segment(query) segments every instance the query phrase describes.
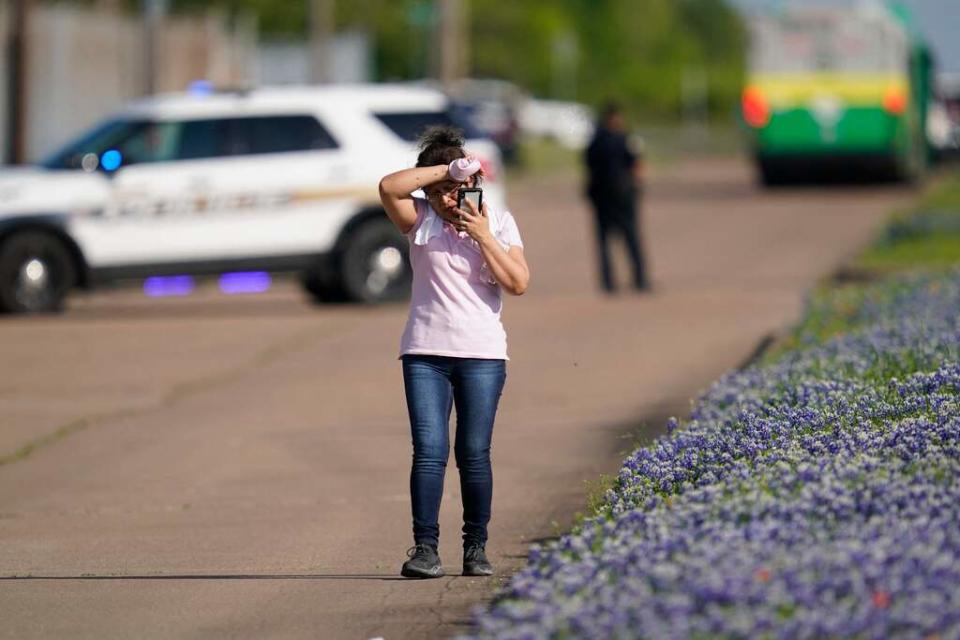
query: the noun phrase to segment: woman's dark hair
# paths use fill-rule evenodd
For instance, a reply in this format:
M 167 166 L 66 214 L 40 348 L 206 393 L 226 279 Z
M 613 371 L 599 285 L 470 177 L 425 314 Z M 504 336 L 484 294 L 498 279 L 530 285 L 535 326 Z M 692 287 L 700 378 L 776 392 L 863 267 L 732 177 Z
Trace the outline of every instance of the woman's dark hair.
M 419 141 L 420 152 L 417 158 L 416 167 L 422 167 L 440 165 L 447 165 L 458 159 L 466 157 L 466 153 L 464 149 L 465 139 L 463 130 L 453 126 L 445 125 L 431 126 L 424 132 Z M 475 184 L 479 186 L 482 176 L 482 172 L 475 174 Z
M 463 131 L 451 126 L 434 126 L 427 129 L 421 137 L 419 143 L 420 152 L 417 159 L 417 167 L 431 166 L 449 163 L 465 156 L 464 146 L 465 142 Z

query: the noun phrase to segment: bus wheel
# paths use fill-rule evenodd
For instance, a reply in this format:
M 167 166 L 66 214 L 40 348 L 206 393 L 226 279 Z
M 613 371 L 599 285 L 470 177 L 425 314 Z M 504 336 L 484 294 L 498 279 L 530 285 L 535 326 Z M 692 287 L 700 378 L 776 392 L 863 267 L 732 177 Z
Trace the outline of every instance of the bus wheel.
M 371 220 L 358 227 L 346 240 L 341 256 L 340 267 L 342 287 L 351 300 L 367 303 L 376 303 L 402 300 L 408 296 L 412 278 L 412 273 L 409 262 L 407 241 L 395 228 L 391 222 L 385 218 Z
M 69 253 L 64 244 L 50 234 L 39 232 L 19 232 L 9 237 L 0 247 L 0 311 L 19 313 L 55 312 L 62 310 L 64 300 L 75 280 L 75 270 Z
M 784 184 L 786 181 L 783 167 L 771 162 L 767 160 L 759 160 L 757 164 L 761 184 L 765 186 L 776 186 Z

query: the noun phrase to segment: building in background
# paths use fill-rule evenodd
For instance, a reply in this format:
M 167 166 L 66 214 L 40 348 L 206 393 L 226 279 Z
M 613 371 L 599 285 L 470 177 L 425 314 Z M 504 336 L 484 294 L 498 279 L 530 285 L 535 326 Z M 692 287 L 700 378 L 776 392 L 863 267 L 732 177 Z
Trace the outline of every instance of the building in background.
M 310 84 L 313 77 L 311 51 L 310 45 L 304 41 L 263 41 L 257 46 L 255 70 L 252 75 L 254 83 L 261 86 L 271 85 Z M 358 32 L 349 32 L 335 35 L 331 41 L 331 55 L 326 58 L 326 68 L 323 75 L 334 83 L 357 83 L 370 82 L 373 76 L 370 38 L 367 34 Z
M 144 79 L 145 55 L 143 22 L 136 16 L 117 12 L 105 4 L 81 5 L 33 3 L 25 35 L 26 55 L 24 74 L 24 159 L 28 161 L 42 157 L 70 137 L 122 104 L 145 93 Z M 204 79 L 218 85 L 235 86 L 249 83 L 256 56 L 256 23 L 252 20 L 228 21 L 222 13 L 209 12 L 198 15 L 162 17 L 157 33 L 154 82 L 157 91 L 183 91 L 195 80 Z M 0 27 L 5 35 L 10 27 L 11 2 L 0 3 Z M 0 83 L 0 122 L 6 123 L 8 105 L 7 82 Z M 9 51 L 3 46 L 0 50 L 0 68 L 4 81 L 10 72 Z M 6 127 L 0 127 L 0 149 L 7 149 Z

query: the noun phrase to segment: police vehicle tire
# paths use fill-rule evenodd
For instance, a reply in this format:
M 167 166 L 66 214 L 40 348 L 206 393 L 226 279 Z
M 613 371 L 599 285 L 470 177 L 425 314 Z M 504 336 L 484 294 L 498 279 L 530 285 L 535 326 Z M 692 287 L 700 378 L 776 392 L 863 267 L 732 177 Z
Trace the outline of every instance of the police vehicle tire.
M 368 221 L 354 230 L 346 240 L 342 249 L 340 263 L 341 286 L 350 300 L 371 304 L 402 300 L 408 296 L 412 277 L 409 261 L 407 240 L 399 233 L 390 221 L 385 218 Z
M 56 312 L 62 310 L 65 297 L 73 285 L 76 274 L 70 254 L 62 242 L 50 234 L 37 231 L 25 231 L 13 234 L 0 245 L 0 311 L 18 313 Z
M 332 281 L 330 277 L 325 274 L 312 271 L 305 271 L 300 276 L 300 283 L 303 289 L 310 295 L 314 302 L 319 303 L 335 303 L 347 301 L 346 295 L 340 283 Z

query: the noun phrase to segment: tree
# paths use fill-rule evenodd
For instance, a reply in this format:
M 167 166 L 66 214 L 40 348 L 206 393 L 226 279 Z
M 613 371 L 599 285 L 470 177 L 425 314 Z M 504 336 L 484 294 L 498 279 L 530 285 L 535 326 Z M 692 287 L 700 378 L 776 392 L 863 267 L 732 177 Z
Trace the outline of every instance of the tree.
M 615 96 L 637 115 L 672 118 L 680 115 L 682 75 L 692 69 L 706 74 L 710 109 L 715 112 L 728 112 L 738 100 L 742 80 L 747 36 L 737 13 L 721 0 L 469 0 L 470 19 L 471 75 L 510 80 L 539 96 L 572 99 L 594 104 Z M 335 28 L 366 31 L 371 37 L 376 80 L 400 80 L 426 77 L 437 47 L 433 40 L 434 0 L 341 0 L 336 3 Z M 172 8 L 184 10 L 218 5 L 231 12 L 252 11 L 258 15 L 262 33 L 267 37 L 306 37 L 307 0 L 279 3 L 272 0 L 172 0 Z

